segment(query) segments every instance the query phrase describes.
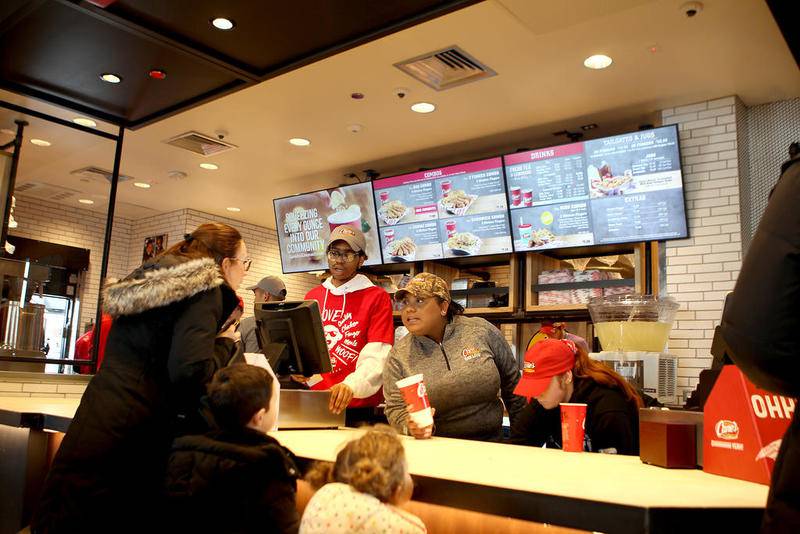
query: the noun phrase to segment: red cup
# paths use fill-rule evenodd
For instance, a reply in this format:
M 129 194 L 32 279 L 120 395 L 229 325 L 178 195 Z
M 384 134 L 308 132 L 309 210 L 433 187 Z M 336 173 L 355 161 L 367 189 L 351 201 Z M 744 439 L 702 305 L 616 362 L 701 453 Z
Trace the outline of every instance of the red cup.
M 388 201 L 389 197 L 389 192 L 387 191 L 381 191 L 379 194 L 379 199 L 380 197 L 381 204 L 385 204 Z
M 431 408 L 422 374 L 417 374 L 397 381 L 396 384 L 404 399 L 409 417 L 420 427 L 424 428 L 433 424 L 433 418 Z
M 440 184 L 442 195 L 442 196 L 446 196 L 451 190 L 452 186 L 452 184 L 451 180 L 445 180 L 440 183 Z
M 456 232 L 456 222 L 452 220 L 446 222 L 446 226 L 447 236 L 448 239 L 453 236 Z
M 582 452 L 584 448 L 585 423 L 587 404 L 583 403 L 560 403 L 561 415 L 562 437 L 562 450 L 568 452 Z
M 389 228 L 384 230 L 385 241 L 387 245 L 393 241 L 395 237 L 395 231 L 393 228 Z
M 533 200 L 533 191 L 530 189 L 526 189 L 522 191 L 522 199 L 524 206 L 528 207 L 532 206 Z
M 518 206 L 521 204 L 522 198 L 521 192 L 521 188 L 516 186 L 511 188 L 511 198 L 513 206 Z

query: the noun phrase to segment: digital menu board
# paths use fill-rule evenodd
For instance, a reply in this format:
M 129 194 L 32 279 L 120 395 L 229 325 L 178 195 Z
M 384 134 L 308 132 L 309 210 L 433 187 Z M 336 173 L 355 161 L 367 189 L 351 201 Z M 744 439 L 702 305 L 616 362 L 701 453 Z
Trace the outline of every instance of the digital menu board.
M 678 140 L 678 131 L 675 125 L 598 139 L 540 149 L 504 156 L 507 189 L 515 251 L 524 251 L 641 241 L 683 238 L 688 236 Z
M 452 257 L 488 255 L 512 252 L 512 247 L 501 157 L 489 159 L 381 179 L 373 182 L 378 224 L 384 263 L 430 260 Z
M 365 265 L 381 264 L 381 260 L 371 183 L 360 183 L 346 186 L 288 197 L 275 199 L 274 204 L 282 267 L 284 273 L 306 272 L 326 269 L 328 265 L 325 255 L 325 247 L 331 231 L 338 226 L 347 225 L 363 231 L 365 236 L 367 258 Z

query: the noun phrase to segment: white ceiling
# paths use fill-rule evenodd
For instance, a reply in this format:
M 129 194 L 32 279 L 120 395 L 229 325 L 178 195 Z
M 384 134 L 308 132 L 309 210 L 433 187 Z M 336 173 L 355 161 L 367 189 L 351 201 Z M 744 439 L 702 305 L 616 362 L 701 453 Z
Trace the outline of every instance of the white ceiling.
M 120 184 L 118 215 L 134 218 L 185 206 L 273 228 L 272 198 L 342 184 L 346 172 L 375 168 L 385 175 L 562 141 L 551 132 L 595 122 L 601 126 L 591 136 L 606 135 L 658 120 L 659 109 L 736 94 L 749 106 L 800 96 L 800 72 L 763 0 L 705 0 L 703 13 L 689 20 L 680 10 L 683 0 L 573 0 L 567 3 L 538 0 L 489 0 L 308 66 L 125 135 L 122 172 L 153 184 L 151 190 L 138 190 L 129 183 Z M 44 138 L 54 143 L 45 149 L 25 144 L 18 182 L 51 183 L 77 192 L 64 202 L 74 206 L 78 196 L 95 198 L 94 209 L 105 210 L 106 184 L 82 182 L 68 172 L 89 165 L 112 168 L 114 143 L 30 118 L 29 136 Z M 496 71 L 497 76 L 437 93 L 392 67 L 396 62 L 456 44 Z M 212 135 L 218 128 L 230 132 L 225 140 L 240 147 L 214 158 L 205 158 L 162 144 L 163 140 L 192 129 Z M 0 98 L 70 119 L 76 114 L 1 91 Z M 596 53 L 610 54 L 615 63 L 604 71 L 590 71 L 582 66 L 583 58 Z M 423 100 L 437 104 L 436 112 L 423 116 L 408 110 L 411 103 Z M 15 114 L 0 109 L 0 128 L 12 128 Z M 291 147 L 286 140 L 298 136 L 311 138 L 310 148 Z M 204 161 L 216 162 L 221 169 L 207 172 L 197 166 Z M 394 96 L 394 87 L 408 87 L 411 93 L 403 100 Z M 185 171 L 189 177 L 179 181 L 167 177 L 170 170 Z M 352 135 L 346 127 L 354 123 L 363 125 L 363 132 Z M 356 90 L 367 98 L 357 102 L 348 96 Z M 228 205 L 242 208 L 238 215 L 224 211 Z M 11 137 L 0 133 L 0 144 Z

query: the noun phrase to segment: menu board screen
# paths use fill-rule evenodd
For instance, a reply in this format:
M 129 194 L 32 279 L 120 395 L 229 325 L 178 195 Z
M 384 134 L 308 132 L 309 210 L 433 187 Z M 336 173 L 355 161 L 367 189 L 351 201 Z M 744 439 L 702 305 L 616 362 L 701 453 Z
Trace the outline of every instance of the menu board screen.
M 274 199 L 274 204 L 282 267 L 284 273 L 293 273 L 327 269 L 327 260 L 325 256 L 325 247 L 331 231 L 338 226 L 347 225 L 360 230 L 365 233 L 367 258 L 365 265 L 381 264 L 380 254 L 371 183 L 363 183 L 282 198 Z
M 381 244 L 384 263 L 430 260 L 452 257 L 488 255 L 512 252 L 512 247 L 503 174 L 502 161 L 500 157 L 376 180 L 373 184 Z
M 523 251 L 688 237 L 678 141 L 677 126 L 665 127 L 508 155 L 504 157 L 508 195 L 515 251 Z

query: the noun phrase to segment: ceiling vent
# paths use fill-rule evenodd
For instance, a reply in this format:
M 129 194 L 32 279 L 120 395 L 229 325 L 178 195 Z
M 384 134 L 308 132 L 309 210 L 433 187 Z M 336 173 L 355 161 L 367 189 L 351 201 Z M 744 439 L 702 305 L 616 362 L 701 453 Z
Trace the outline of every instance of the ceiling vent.
M 84 181 L 91 181 L 104 183 L 112 181 L 112 171 L 92 166 L 88 166 L 70 172 L 70 174 L 80 177 Z M 119 182 L 124 182 L 132 179 L 131 176 L 119 174 Z
M 238 147 L 237 146 L 223 141 L 194 131 L 190 131 L 164 141 L 164 143 L 204 156 L 212 156 Z
M 58 202 L 71 198 L 79 194 L 79 191 L 69 189 L 54 185 L 37 182 L 26 182 L 15 186 L 14 194 L 28 196 Z
M 441 50 L 429 53 L 395 64 L 399 69 L 432 88 L 439 91 L 494 76 L 496 72 L 473 57 L 457 46 L 452 46 Z

